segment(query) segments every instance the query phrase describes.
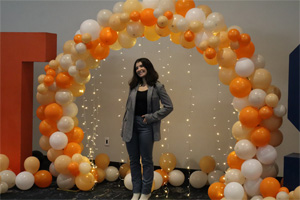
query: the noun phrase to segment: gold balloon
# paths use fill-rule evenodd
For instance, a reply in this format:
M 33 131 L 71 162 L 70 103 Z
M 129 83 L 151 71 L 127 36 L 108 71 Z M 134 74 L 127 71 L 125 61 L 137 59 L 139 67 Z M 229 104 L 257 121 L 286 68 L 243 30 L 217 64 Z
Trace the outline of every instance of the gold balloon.
M 267 106 L 272 107 L 273 107 L 273 108 L 277 106 L 279 99 L 277 95 L 272 93 L 268 94 L 265 98 L 265 102 Z
M 4 170 L 7 170 L 9 166 L 9 158 L 4 154 L 0 154 L 0 172 Z
M 196 7 L 200 9 L 205 13 L 206 17 L 210 14 L 212 13 L 212 11 L 210 7 L 206 5 L 200 5 Z
M 165 171 L 168 172 L 170 172 L 175 168 L 176 164 L 176 158 L 174 154 L 170 153 L 163 153 L 160 157 L 159 163 L 161 168 Z
M 90 73 L 89 69 L 85 68 L 86 69 L 79 70 L 79 75 L 82 77 L 87 78 L 90 74 Z
M 44 79 L 46 75 L 44 74 L 42 74 L 38 76 L 38 81 L 40 84 L 43 83 Z
M 229 85 L 232 80 L 238 76 L 235 71 L 234 69 L 230 69 L 221 67 L 220 71 L 219 69 L 219 75 L 218 73 L 219 79 L 224 85 Z
M 121 23 L 125 23 L 125 24 L 129 22 L 130 20 L 130 15 L 127 13 L 121 13 L 120 15 L 120 19 Z
M 130 170 L 130 165 L 126 163 L 122 165 L 121 166 L 119 170 L 119 173 L 121 177 L 121 178 L 125 178 L 126 175 L 128 170 Z
M 110 160 L 109 156 L 107 154 L 103 153 L 100 153 L 102 154 L 98 154 L 95 159 L 95 164 L 96 164 L 98 168 L 100 168 L 104 170 L 109 166 Z
M 208 173 L 209 173 L 215 169 L 216 163 L 214 159 L 210 156 L 205 156 L 203 157 L 202 157 L 199 163 L 200 168 L 203 172 Z
M 220 50 L 219 51 L 217 54 L 217 61 L 221 67 L 230 68 L 234 68 L 237 61 L 237 57 L 235 52 L 229 48 L 224 48 Z
M 104 181 L 106 176 L 105 170 L 101 169 L 102 168 L 97 168 L 96 170 L 98 175 L 97 180 L 98 183 L 100 183 Z
M 88 42 L 92 41 L 92 36 L 88 33 L 84 33 L 82 36 L 82 42 L 85 43 L 90 43 Z
M 129 14 L 133 11 L 141 11 L 143 8 L 142 4 L 137 0 L 126 0 L 128 1 L 124 2 L 123 7 L 123 11 Z
M 157 25 L 161 28 L 165 28 L 168 24 L 168 18 L 165 16 L 160 16 L 157 21 Z
M 227 31 L 221 31 L 217 36 L 219 37 L 220 41 L 219 47 L 220 49 L 222 48 L 226 48 L 230 46 L 230 40 L 229 40 Z
M 267 94 L 271 94 L 272 93 L 276 94 L 279 100 L 281 99 L 281 92 L 279 88 L 273 85 L 272 85 L 268 87 L 269 88 L 265 90 Z
M 95 180 L 94 176 L 90 173 L 86 174 L 82 174 L 78 175 L 75 179 L 75 183 L 78 188 L 83 191 L 87 191 L 92 189 L 95 184 Z
M 110 48 L 111 49 L 116 51 L 122 49 L 122 47 L 119 42 L 118 39 L 115 43 L 109 46 Z
M 40 164 L 39 160 L 35 157 L 33 156 L 31 156 L 27 158 L 26 159 L 24 162 L 24 166 L 25 170 L 33 174 L 37 172 L 39 170 Z
M 136 38 L 134 38 L 130 37 L 126 31 L 127 30 L 120 32 L 119 35 L 118 40 L 120 44 L 123 48 L 132 48 L 136 43 Z
M 52 148 L 50 148 L 47 152 L 47 157 L 49 161 L 53 162 L 55 161 L 57 157 L 63 155 L 63 150 L 56 150 Z
M 181 33 L 179 32 L 180 33 L 175 33 L 171 32 L 170 36 L 170 40 L 174 43 L 176 44 L 180 44 L 180 39 Z
M 199 47 L 200 50 L 205 51 L 209 46 L 208 40 L 203 40 L 205 41 L 200 42 Z
M 150 27 L 149 26 L 145 26 L 144 35 L 144 37 L 150 41 L 156 41 L 161 38 L 160 37 L 157 33 L 156 34 L 155 27 L 156 25 Z
M 51 147 L 49 141 L 49 137 L 43 135 L 40 137 L 39 144 L 42 150 L 43 149 L 44 151 L 48 151 Z
M 157 34 L 161 37 L 164 37 L 168 36 L 171 32 L 169 28 L 168 27 L 162 28 L 161 28 L 156 25 L 155 26 L 155 30 Z
M 59 64 L 60 63 L 56 60 L 51 60 L 49 63 L 50 68 L 56 70 L 58 68 Z
M 66 155 L 61 155 L 59 156 L 55 159 L 54 164 L 56 171 L 63 174 L 67 174 L 69 173 L 68 166 L 71 161 L 72 161 L 70 157 Z
M 84 84 L 79 84 L 75 82 L 73 82 L 73 83 L 69 89 L 72 93 L 74 97 L 78 97 L 83 95 L 85 91 L 86 87 Z
M 108 21 L 110 27 L 114 30 L 117 31 L 121 31 L 125 29 L 126 27 L 126 23 L 122 23 L 121 19 L 120 18 L 121 14 L 119 13 L 114 13 L 116 14 L 112 14 L 109 19 L 109 23 Z
M 63 46 L 63 50 L 64 54 L 70 54 L 71 53 L 71 49 L 75 44 L 74 40 L 69 40 L 65 42 Z M 58 59 L 57 61 L 59 61 Z
M 72 161 L 77 162 L 79 165 L 82 161 L 83 157 L 81 154 L 77 153 L 72 156 Z
M 253 89 L 260 89 L 264 90 L 268 88 L 269 88 L 270 84 L 271 84 L 272 78 L 270 72 L 265 69 L 261 68 L 257 69 L 256 69 L 254 73 L 249 77 Z
M 218 64 L 217 57 L 216 55 L 213 59 L 209 59 L 204 55 L 206 54 L 203 54 L 204 60 L 210 65 L 217 65 Z
M 80 76 L 79 74 L 77 75 L 75 75 L 74 79 L 77 83 L 82 85 L 88 83 L 90 81 L 91 77 L 90 73 L 87 77 Z M 73 83 L 74 85 L 74 82 Z
M 208 42 L 209 46 L 216 49 L 219 45 L 220 43 L 220 38 L 217 36 L 211 36 L 208 40 Z
M 90 69 L 94 69 L 98 67 L 100 64 L 100 60 L 98 60 L 91 56 L 88 57 L 84 60 L 86 64 L 86 67 Z
M 45 94 L 37 93 L 36 98 L 39 104 L 44 105 L 51 104 L 49 103 L 54 103 L 55 101 L 55 92 L 49 91 L 48 90 Z
M 203 28 L 203 24 L 199 21 L 191 21 L 189 24 L 189 30 L 193 32 L 193 33 L 197 33 L 201 31 Z

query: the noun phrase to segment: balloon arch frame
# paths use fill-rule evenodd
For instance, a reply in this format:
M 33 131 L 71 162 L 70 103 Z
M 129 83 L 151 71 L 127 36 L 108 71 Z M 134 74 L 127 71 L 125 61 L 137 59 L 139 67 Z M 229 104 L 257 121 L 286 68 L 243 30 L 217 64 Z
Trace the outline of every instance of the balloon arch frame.
M 81 142 L 84 136 L 82 129 L 78 127 L 78 120 L 76 116 L 78 109 L 72 98 L 84 95 L 85 85 L 90 79 L 90 69 L 96 68 L 109 54 L 110 50 L 116 50 L 134 47 L 137 37 L 144 37 L 151 41 L 155 41 L 162 37 L 170 36 L 171 41 L 188 49 L 195 47 L 209 65 L 219 65 L 219 78 L 222 83 L 229 86 L 229 90 L 233 96 L 233 106 L 239 113 L 239 120 L 233 125 L 232 132 L 233 136 L 237 141 L 233 151 L 227 156 L 227 163 L 232 172 L 226 174 L 233 174 L 240 178 L 228 181 L 226 177 L 210 186 L 208 192 L 210 199 L 220 199 L 224 197 L 230 199 L 241 199 L 246 194 L 250 196 L 258 195 L 275 197 L 279 190 L 280 184 L 275 178 L 269 177 L 262 179 L 262 164 L 273 164 L 277 156 L 275 148 L 282 142 L 282 134 L 278 129 L 282 123 L 282 118 L 286 112 L 285 106 L 277 104 L 281 95 L 279 89 L 271 84 L 272 78 L 270 72 L 264 69 L 264 58 L 260 55 L 254 55 L 255 49 L 254 45 L 249 34 L 243 32 L 239 26 L 234 26 L 227 28 L 222 14 L 213 11 L 206 5 L 196 6 L 192 0 L 179 0 L 175 3 L 171 0 L 145 0 L 141 3 L 137 0 L 128 0 L 124 2 L 117 2 L 112 11 L 104 9 L 99 11 L 96 20 L 89 19 L 83 22 L 72 40 L 65 42 L 63 52 L 45 66 L 45 74 L 39 75 L 36 99 L 41 105 L 36 111 L 38 117 L 41 121 L 39 129 L 42 134 L 40 141 L 41 148 L 47 151 L 48 159 L 53 162 L 50 168 L 50 172 L 64 174 L 70 173 L 75 177 L 75 183 L 80 190 L 89 190 L 94 186 L 94 182 L 109 164 L 109 159 L 103 154 L 98 155 L 96 159 L 97 169 L 91 167 L 89 159 L 81 154 L 83 146 Z M 164 159 L 174 159 L 169 156 Z M 258 188 L 253 188 L 254 182 Z M 247 182 L 252 182 L 251 187 Z

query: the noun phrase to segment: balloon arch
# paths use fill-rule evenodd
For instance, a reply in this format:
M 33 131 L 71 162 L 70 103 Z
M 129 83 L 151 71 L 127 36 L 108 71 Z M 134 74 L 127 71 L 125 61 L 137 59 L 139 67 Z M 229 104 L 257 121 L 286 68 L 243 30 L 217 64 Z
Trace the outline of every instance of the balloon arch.
M 175 3 L 171 0 L 145 0 L 141 3 L 137 0 L 129 0 L 125 2 L 119 2 L 115 4 L 112 11 L 105 9 L 98 11 L 97 20 L 89 19 L 83 22 L 72 40 L 65 42 L 63 52 L 45 66 L 45 73 L 38 77 L 37 100 L 41 105 L 37 110 L 37 116 L 41 121 L 39 127 L 41 134 L 40 145 L 42 149 L 47 151 L 48 158 L 52 163 L 50 171 L 62 174 L 73 174 L 77 187 L 81 190 L 90 190 L 94 185 L 94 179 L 102 173 L 100 169 L 109 165 L 103 162 L 108 159 L 104 155 L 100 155 L 102 161 L 98 163 L 98 169 L 91 167 L 89 159 L 81 154 L 84 134 L 82 129 L 78 127 L 78 120 L 76 116 L 78 110 L 77 106 L 73 101 L 73 97 L 79 97 L 85 93 L 85 84 L 91 79 L 90 70 L 98 67 L 101 60 L 106 58 L 111 50 L 119 50 L 123 48 L 130 48 L 135 45 L 137 37 L 144 37 L 151 41 L 155 41 L 162 37 L 170 36 L 171 41 L 188 49 L 196 47 L 199 53 L 209 65 L 219 65 L 219 78 L 222 83 L 229 86 L 229 90 L 233 96 L 233 106 L 239 113 L 239 120 L 233 125 L 232 132 L 233 136 L 237 141 L 233 151 L 228 155 L 227 162 L 230 169 L 226 174 L 224 179 L 210 185 L 208 192 L 211 199 L 220 199 L 224 197 L 228 199 L 242 199 L 244 195 L 252 196 L 259 195 L 276 197 L 281 184 L 273 177 L 261 178 L 263 165 L 273 164 L 277 156 L 275 148 L 282 142 L 282 134 L 278 129 L 282 123 L 282 118 L 286 112 L 285 106 L 277 104 L 281 96 L 279 88 L 271 84 L 271 73 L 264 68 L 264 56 L 254 54 L 255 48 L 250 36 L 237 26 L 227 28 L 222 14 L 213 11 L 206 5 L 196 6 L 193 0 L 179 0 Z

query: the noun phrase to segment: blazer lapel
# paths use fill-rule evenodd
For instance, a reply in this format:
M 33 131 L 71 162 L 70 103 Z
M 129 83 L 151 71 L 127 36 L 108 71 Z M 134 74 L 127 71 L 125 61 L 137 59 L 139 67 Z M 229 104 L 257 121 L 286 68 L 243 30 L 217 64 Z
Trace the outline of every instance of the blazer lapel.
M 151 109 L 151 99 L 153 91 L 153 86 L 148 86 L 147 99 L 147 113 L 151 113 L 152 112 Z
M 132 108 L 134 112 L 136 100 L 136 96 L 138 88 L 138 87 L 139 86 L 135 87 L 132 91 L 130 95 L 130 99 L 132 103 Z

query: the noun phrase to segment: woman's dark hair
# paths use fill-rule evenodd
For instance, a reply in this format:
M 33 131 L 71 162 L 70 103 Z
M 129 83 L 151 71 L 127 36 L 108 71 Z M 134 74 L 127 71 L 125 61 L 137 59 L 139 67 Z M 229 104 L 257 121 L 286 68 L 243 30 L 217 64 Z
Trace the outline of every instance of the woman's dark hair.
M 148 85 L 153 86 L 155 86 L 155 84 L 157 81 L 159 77 L 158 73 L 155 70 L 150 60 L 146 58 L 140 58 L 135 61 L 133 69 L 133 76 L 131 80 L 129 81 L 130 89 L 131 89 L 135 88 L 138 84 L 142 84 L 142 78 L 139 77 L 136 72 L 136 64 L 139 62 L 141 62 L 143 66 L 147 69 L 147 73 L 145 78 Z

